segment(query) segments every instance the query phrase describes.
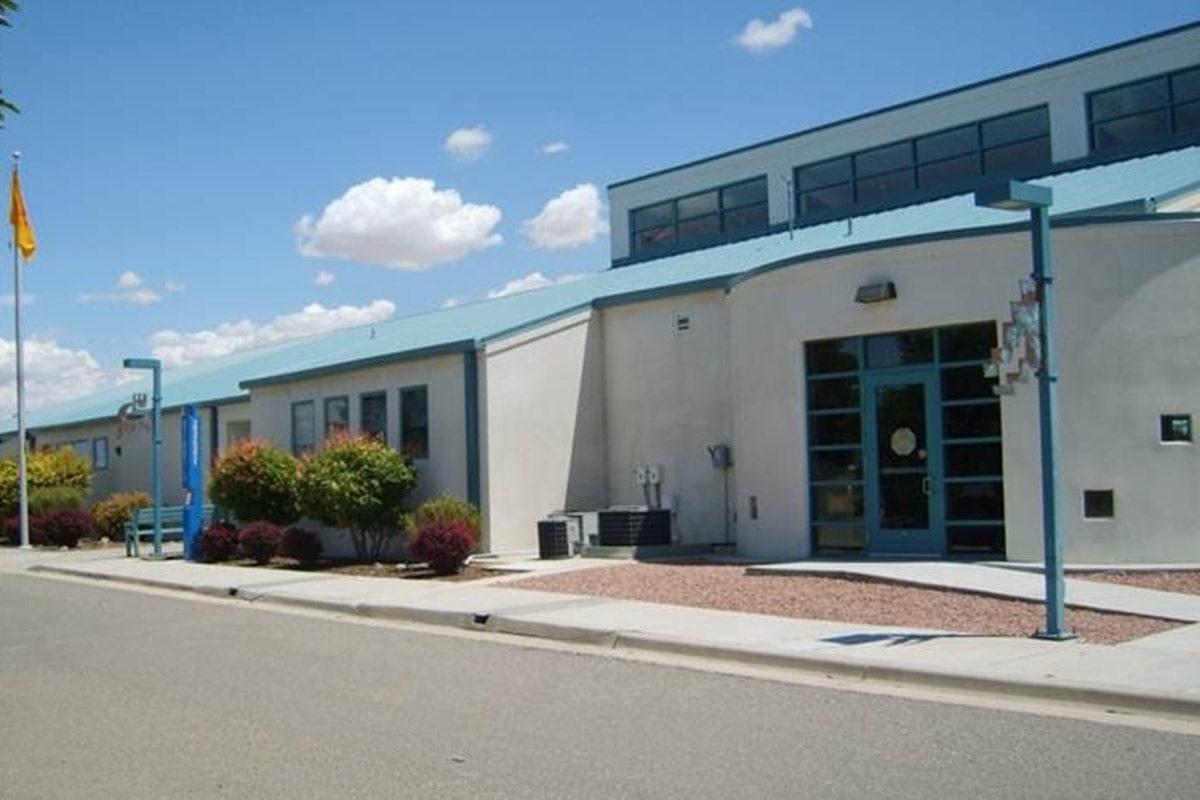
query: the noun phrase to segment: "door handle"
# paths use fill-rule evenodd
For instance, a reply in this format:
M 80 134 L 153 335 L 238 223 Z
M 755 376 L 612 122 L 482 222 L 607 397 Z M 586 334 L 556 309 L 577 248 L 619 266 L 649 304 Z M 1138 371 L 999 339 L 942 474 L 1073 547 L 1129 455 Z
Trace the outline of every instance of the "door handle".
M 929 476 L 925 476 L 922 480 L 922 491 L 925 496 L 929 496 L 931 493 L 931 482 Z

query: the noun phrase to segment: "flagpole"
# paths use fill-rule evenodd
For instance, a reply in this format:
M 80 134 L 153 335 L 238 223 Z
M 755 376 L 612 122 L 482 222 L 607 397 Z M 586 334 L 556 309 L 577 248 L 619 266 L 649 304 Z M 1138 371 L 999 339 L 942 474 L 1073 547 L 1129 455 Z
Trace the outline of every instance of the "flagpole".
M 28 505 L 26 440 L 24 405 L 24 379 L 21 311 L 21 276 L 20 249 L 17 245 L 15 229 L 13 235 L 15 345 L 16 367 L 16 391 L 18 434 L 18 465 L 20 544 L 21 549 L 30 549 Z M 15 151 L 12 155 L 12 167 L 14 175 L 18 172 L 20 153 Z

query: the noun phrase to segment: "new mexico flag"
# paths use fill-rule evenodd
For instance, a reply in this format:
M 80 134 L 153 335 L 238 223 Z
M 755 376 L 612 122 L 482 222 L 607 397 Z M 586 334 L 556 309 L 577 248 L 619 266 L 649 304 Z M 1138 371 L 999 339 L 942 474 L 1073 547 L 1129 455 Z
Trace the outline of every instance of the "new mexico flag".
M 28 217 L 20 187 L 18 174 L 15 167 L 12 174 L 10 210 L 10 219 L 14 232 L 14 242 L 21 254 L 27 261 L 33 258 L 37 247 L 35 233 Z

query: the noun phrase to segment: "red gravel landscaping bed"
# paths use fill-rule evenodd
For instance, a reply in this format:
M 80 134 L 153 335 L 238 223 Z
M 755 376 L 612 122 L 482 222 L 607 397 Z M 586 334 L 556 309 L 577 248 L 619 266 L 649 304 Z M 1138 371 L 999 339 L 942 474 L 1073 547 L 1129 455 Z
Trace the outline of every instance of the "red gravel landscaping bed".
M 1200 595 L 1200 570 L 1181 570 L 1177 571 L 1115 571 L 1079 573 L 1070 573 L 1068 577 L 1092 581 L 1121 584 L 1164 591 Z
M 780 616 L 909 628 L 921 628 L 1000 636 L 1030 636 L 1044 621 L 1044 608 L 1040 603 L 994 598 L 953 591 L 818 576 L 748 575 L 744 566 L 718 564 L 634 563 L 622 565 L 532 577 L 508 585 L 525 589 L 634 600 Z M 1079 609 L 1068 609 L 1068 624 L 1080 637 L 1092 643 L 1116 644 L 1178 627 L 1180 622 Z

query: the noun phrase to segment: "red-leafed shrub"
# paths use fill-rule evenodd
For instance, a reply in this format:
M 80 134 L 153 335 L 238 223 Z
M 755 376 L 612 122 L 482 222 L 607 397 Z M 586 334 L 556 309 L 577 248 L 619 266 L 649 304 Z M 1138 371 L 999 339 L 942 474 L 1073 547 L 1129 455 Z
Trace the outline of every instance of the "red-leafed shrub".
M 282 541 L 280 545 L 280 554 L 286 557 L 295 559 L 305 566 L 309 566 L 315 563 L 321 555 L 323 548 L 320 538 L 313 532 L 299 527 L 291 527 L 284 532 Z
M 73 548 L 77 546 L 80 539 L 93 537 L 95 528 L 94 521 L 90 512 L 80 509 L 61 509 L 31 518 L 30 523 L 30 537 L 33 542 L 54 546 Z
M 411 551 L 417 560 L 427 562 L 437 575 L 457 574 L 475 545 L 470 525 L 462 520 L 436 520 L 428 523 L 419 528 L 415 537 L 411 543 Z
M 238 539 L 242 552 L 258 564 L 263 565 L 267 564 L 275 554 L 283 540 L 284 532 L 283 527 L 267 521 L 256 521 L 245 526 L 240 533 Z
M 238 533 L 235 527 L 227 523 L 215 523 L 201 533 L 200 548 L 203 560 L 210 562 L 226 561 L 232 558 L 237 551 L 238 541 Z

